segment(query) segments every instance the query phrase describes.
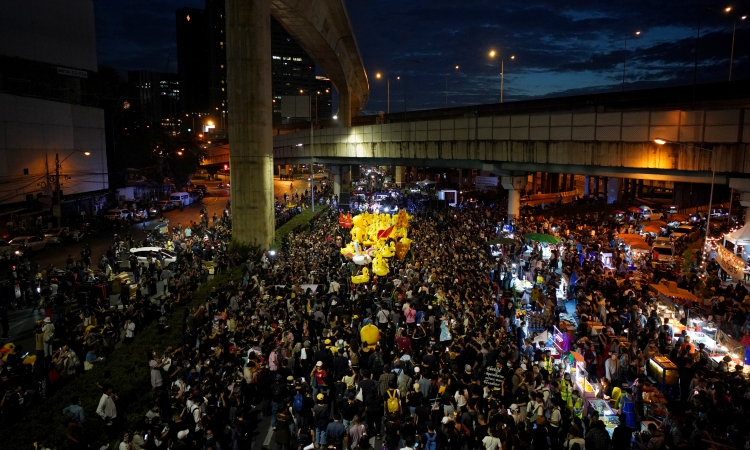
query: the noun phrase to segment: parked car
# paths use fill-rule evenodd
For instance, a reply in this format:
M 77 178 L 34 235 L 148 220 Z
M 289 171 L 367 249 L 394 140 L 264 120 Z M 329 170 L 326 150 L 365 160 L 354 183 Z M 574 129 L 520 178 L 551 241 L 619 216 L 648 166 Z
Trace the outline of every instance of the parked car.
M 689 225 L 681 225 L 673 232 L 671 236 L 676 239 L 683 237 L 685 237 L 688 242 L 692 242 L 697 239 L 698 233 L 694 227 Z
M 658 253 L 658 261 L 668 261 L 670 262 L 674 260 L 674 249 L 672 245 L 654 245 L 652 249 L 653 251 Z
M 208 191 L 208 189 L 207 185 L 203 184 L 199 184 L 201 185 L 195 185 L 195 189 L 198 189 L 202 191 L 204 196 L 207 195 Z
M 45 248 L 47 243 L 46 239 L 42 236 L 18 236 L 9 241 L 10 245 L 13 250 L 29 250 L 34 251 L 41 250 Z
M 161 257 L 162 267 L 170 270 L 174 269 L 177 259 L 174 253 L 166 249 L 158 247 L 142 247 L 138 248 L 131 248 L 130 253 L 135 255 L 139 263 L 144 263 L 148 268 L 148 259 L 149 255 L 153 255 L 154 258 L 158 253 Z
M 70 236 L 70 232 L 67 227 L 58 228 L 50 229 L 44 232 L 44 236 L 48 244 L 53 244 L 58 245 L 67 240 Z
M 173 203 L 169 200 L 161 200 L 157 202 L 157 206 L 159 206 L 160 207 L 162 212 L 166 212 L 174 210 L 176 207 L 174 203 Z
M 126 219 L 130 213 L 130 211 L 126 209 L 115 208 L 109 210 L 104 214 L 104 218 L 108 220 Z
M 642 211 L 643 220 L 649 221 L 654 220 L 659 220 L 664 217 L 663 213 L 657 209 L 653 209 L 649 207 L 644 205 L 639 207 Z

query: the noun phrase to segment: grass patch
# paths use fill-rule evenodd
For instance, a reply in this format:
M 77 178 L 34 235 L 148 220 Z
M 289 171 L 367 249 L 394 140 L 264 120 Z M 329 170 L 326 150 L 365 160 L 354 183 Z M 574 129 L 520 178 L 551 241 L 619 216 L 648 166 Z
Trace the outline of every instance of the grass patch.
M 302 229 L 306 228 L 315 217 L 323 214 L 328 210 L 328 206 L 316 206 L 316 211 L 312 213 L 311 209 L 307 209 L 295 216 L 276 230 L 274 240 L 271 248 L 276 249 L 281 249 L 283 242 L 283 238 L 293 231 L 296 227 L 301 226 Z

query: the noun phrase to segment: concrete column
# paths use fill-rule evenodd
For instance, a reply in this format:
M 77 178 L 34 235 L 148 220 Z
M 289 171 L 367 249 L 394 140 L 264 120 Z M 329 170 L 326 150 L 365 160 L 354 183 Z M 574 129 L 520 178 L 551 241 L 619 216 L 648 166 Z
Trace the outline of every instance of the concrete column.
M 623 177 L 620 181 L 622 185 L 622 191 L 621 198 L 628 198 L 629 192 L 628 193 L 629 185 L 629 179 Z
M 524 188 L 527 182 L 528 178 L 527 176 L 517 176 L 515 177 L 501 177 L 501 183 L 503 187 L 508 190 L 508 220 L 510 221 L 516 218 L 520 213 L 520 202 L 521 192 Z
M 532 183 L 531 190 L 530 194 L 536 194 L 537 190 L 536 185 L 537 187 L 537 176 L 538 172 L 534 172 L 532 175 Z
M 606 182 L 608 190 L 607 191 L 607 203 L 609 204 L 620 201 L 622 197 L 621 187 L 620 185 L 621 179 L 617 178 L 609 177 Z
M 339 105 L 338 120 L 339 126 L 344 127 L 351 127 L 351 120 L 352 116 L 351 109 L 351 96 L 348 89 L 348 85 L 339 90 Z
M 403 184 L 405 180 L 405 176 L 406 168 L 403 166 L 396 166 L 395 169 L 395 175 L 394 180 L 400 188 L 402 184 Z
M 643 195 L 644 180 L 642 179 L 638 179 L 637 182 L 637 187 L 636 196 L 638 197 L 642 197 Z
M 229 110 L 229 139 L 232 144 L 230 155 L 230 164 L 234 175 L 231 185 L 233 241 L 242 244 L 257 245 L 267 250 L 273 241 L 275 230 L 273 184 L 271 62 L 270 0 L 226 0 L 227 77 Z
M 562 174 L 561 188 L 560 190 L 564 192 L 567 191 L 568 191 L 568 180 L 569 174 Z
M 597 195 L 600 193 L 600 178 L 599 176 L 595 176 L 594 179 L 594 194 Z
M 584 183 L 584 196 L 588 196 L 590 193 L 590 176 L 586 175 L 585 174 Z
M 543 194 L 547 193 L 547 180 L 548 174 L 545 172 L 541 172 L 541 179 L 540 186 L 539 190 L 541 194 Z

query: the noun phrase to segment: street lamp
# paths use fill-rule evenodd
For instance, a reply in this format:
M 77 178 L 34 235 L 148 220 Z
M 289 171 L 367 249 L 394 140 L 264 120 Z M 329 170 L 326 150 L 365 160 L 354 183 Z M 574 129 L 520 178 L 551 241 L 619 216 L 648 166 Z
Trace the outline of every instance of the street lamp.
M 447 109 L 448 105 L 448 73 L 446 73 L 445 76 L 445 106 Z M 454 70 L 458 71 L 460 68 L 460 66 L 456 64 Z
M 704 250 L 707 250 L 707 244 L 710 231 L 710 224 L 712 205 L 715 176 L 715 165 L 714 160 L 715 154 L 715 150 L 700 147 L 692 144 L 676 141 L 667 140 L 662 138 L 657 138 L 653 140 L 657 145 L 673 144 L 693 148 L 711 153 L 711 168 L 712 172 L 711 185 L 709 199 L 706 233 L 704 241 Z
M 627 47 L 628 35 L 626 34 L 624 41 L 624 49 L 625 55 L 624 53 L 623 67 L 622 86 L 622 90 L 624 93 L 625 87 L 626 71 L 627 51 Z M 641 31 L 636 31 L 634 36 L 639 36 L 641 33 Z
M 745 15 L 740 16 L 735 14 L 734 16 L 733 27 L 731 48 L 730 55 L 729 76 L 728 81 L 731 81 L 732 75 L 733 64 L 733 60 L 735 41 L 737 20 L 744 20 L 748 17 Z M 724 11 L 727 13 L 731 13 L 733 7 L 729 6 L 730 7 L 726 7 Z
M 389 76 L 386 77 L 387 81 L 387 113 L 390 113 L 390 80 Z M 376 78 L 376 79 L 380 79 L 384 76 L 379 72 L 375 74 Z M 398 80 L 401 77 L 397 77 Z
M 500 83 L 500 103 L 503 103 L 504 85 L 504 55 L 501 55 L 501 60 Z M 489 53 L 489 56 L 492 60 L 499 53 L 492 49 Z M 509 59 L 513 60 L 515 59 L 515 55 L 511 55 Z
M 90 156 L 92 152 L 88 151 L 74 150 L 72 152 L 61 161 L 60 161 L 58 152 L 55 155 L 55 176 L 56 194 L 57 210 L 55 211 L 53 210 L 57 218 L 57 224 L 58 228 L 61 227 L 61 220 L 62 210 L 61 199 L 60 172 L 62 163 L 63 163 L 75 153 L 78 152 L 82 153 L 86 156 Z

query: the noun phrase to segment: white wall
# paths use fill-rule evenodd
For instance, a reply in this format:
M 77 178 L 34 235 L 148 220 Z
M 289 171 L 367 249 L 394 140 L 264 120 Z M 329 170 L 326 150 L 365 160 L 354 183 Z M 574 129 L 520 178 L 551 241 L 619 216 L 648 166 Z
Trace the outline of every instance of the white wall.
M 36 194 L 41 192 L 47 180 L 46 159 L 50 175 L 55 173 L 55 153 L 59 154 L 61 165 L 61 185 L 64 195 L 108 189 L 106 148 L 103 110 L 64 103 L 4 94 L 0 94 L 0 204 L 24 201 L 27 193 Z M 84 156 L 83 151 L 91 152 L 90 156 Z M 24 169 L 28 169 L 28 174 L 24 174 Z
M 1 0 L 0 5 L 0 54 L 53 64 L 65 67 L 93 71 L 97 71 L 97 63 L 93 0 Z

